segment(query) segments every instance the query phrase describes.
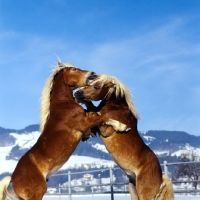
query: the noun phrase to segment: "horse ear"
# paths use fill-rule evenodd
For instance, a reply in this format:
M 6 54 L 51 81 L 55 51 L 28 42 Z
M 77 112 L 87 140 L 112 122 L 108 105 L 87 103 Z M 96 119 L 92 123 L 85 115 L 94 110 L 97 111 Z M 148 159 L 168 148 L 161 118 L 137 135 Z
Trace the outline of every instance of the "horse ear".
M 63 64 L 61 62 L 58 62 L 58 67 L 61 67 L 59 68 L 63 67 Z
M 109 88 L 115 87 L 115 84 L 111 82 L 109 82 L 104 85 Z

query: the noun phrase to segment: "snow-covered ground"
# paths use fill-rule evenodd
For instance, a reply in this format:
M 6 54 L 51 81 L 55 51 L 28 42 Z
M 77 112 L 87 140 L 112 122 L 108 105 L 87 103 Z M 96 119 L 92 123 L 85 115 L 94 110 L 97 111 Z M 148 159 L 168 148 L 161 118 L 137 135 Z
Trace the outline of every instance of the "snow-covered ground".
M 57 196 L 53 195 L 52 196 L 46 195 L 43 198 L 43 200 L 102 200 L 109 200 L 111 199 L 111 195 L 109 194 L 96 194 L 92 195 L 72 195 L 71 199 L 70 199 L 68 195 Z M 200 196 L 182 195 L 176 195 L 175 198 L 175 200 L 199 200 L 200 198 Z M 130 200 L 130 195 L 128 194 L 114 194 L 114 200 Z

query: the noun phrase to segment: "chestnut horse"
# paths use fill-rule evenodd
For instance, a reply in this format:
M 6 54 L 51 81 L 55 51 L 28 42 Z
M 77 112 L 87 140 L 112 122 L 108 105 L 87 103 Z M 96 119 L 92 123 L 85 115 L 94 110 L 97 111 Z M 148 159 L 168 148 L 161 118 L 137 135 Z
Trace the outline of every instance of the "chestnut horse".
M 157 158 L 153 151 L 144 143 L 138 132 L 137 127 L 138 116 L 129 91 L 126 86 L 114 77 L 106 75 L 99 75 L 98 78 L 93 81 L 90 86 L 83 87 L 75 93 L 75 96 L 78 100 L 86 105 L 89 111 L 99 111 L 108 117 L 119 121 L 128 125 L 132 129 L 127 133 L 121 134 L 115 132 L 111 126 L 103 125 L 99 126 L 100 132 L 100 136 L 106 148 L 114 160 L 125 172 L 129 178 L 129 190 L 132 200 L 148 200 L 155 199 L 170 200 L 174 199 L 172 184 L 168 177 L 162 175 L 161 167 Z M 93 106 L 91 100 L 97 101 L 98 100 L 102 100 L 98 107 Z
M 103 122 L 110 123 L 117 122 L 96 113 L 88 113 L 87 117 L 83 109 L 75 100 L 72 95 L 73 89 L 80 86 L 84 86 L 90 82 L 89 81 L 96 77 L 95 73 L 79 69 L 71 65 L 65 65 L 58 62 L 58 66 L 47 81 L 42 94 L 41 103 L 41 135 L 35 144 L 19 161 L 12 175 L 4 178 L 0 183 L 0 200 L 7 199 L 13 199 L 36 200 L 41 200 L 47 189 L 46 180 L 62 166 L 69 158 L 77 146 L 82 137 L 82 133 L 86 131 L 90 128 L 98 125 Z M 13 193 L 9 192 L 8 186 L 11 181 L 14 191 Z M 124 128 L 124 126 L 120 128 Z

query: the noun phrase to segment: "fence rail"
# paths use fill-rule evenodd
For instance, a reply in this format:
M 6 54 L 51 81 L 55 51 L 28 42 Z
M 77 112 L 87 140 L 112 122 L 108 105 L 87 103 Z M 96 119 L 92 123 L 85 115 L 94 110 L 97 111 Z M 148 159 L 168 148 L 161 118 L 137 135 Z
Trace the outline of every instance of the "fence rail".
M 68 183 L 64 185 L 54 186 L 50 186 L 49 185 L 47 194 L 53 194 L 68 195 L 70 200 L 72 195 L 78 195 L 95 194 L 110 193 L 111 197 L 111 200 L 114 200 L 114 193 L 128 193 L 128 178 L 126 181 L 120 182 L 115 182 L 114 179 L 113 172 L 114 170 L 118 170 L 121 168 L 117 167 L 112 167 L 105 169 L 82 171 L 84 172 L 75 172 L 71 173 L 69 170 L 68 173 L 56 174 L 52 176 L 66 176 L 68 180 Z M 109 179 L 108 183 L 101 183 L 100 179 L 99 178 L 100 183 L 88 183 L 91 181 L 84 181 L 86 182 L 80 185 L 73 185 L 72 182 L 72 175 L 95 173 L 96 172 L 106 172 L 104 171 L 109 170 L 109 177 L 106 178 Z M 178 188 L 174 187 L 178 184 L 190 184 L 195 183 L 199 184 L 200 180 L 174 180 L 176 181 L 172 181 L 174 188 L 174 192 L 177 193 L 182 193 L 199 194 L 200 196 L 200 187 L 195 189 L 194 188 L 190 188 L 186 189 L 184 187 L 176 189 Z M 190 162 L 179 162 L 169 163 L 165 160 L 161 166 L 162 168 L 163 166 L 163 173 L 168 176 L 169 176 L 169 167 L 174 165 L 187 164 L 193 164 L 200 163 L 200 161 Z M 51 189 L 54 189 L 53 193 Z

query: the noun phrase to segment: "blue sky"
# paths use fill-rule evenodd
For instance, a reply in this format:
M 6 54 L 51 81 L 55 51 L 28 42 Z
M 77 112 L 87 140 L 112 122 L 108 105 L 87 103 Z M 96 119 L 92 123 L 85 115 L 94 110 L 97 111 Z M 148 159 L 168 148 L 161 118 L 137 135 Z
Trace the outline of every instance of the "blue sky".
M 131 92 L 140 117 L 137 128 L 141 131 L 154 130 L 171 130 L 184 131 L 194 135 L 200 135 L 200 13 L 200 0 L 194 0 L 140 1 L 128 0 L 124 1 L 118 0 L 80 0 L 42 0 L 17 0 L 0 0 L 0 126 L 6 128 L 13 128 L 20 129 L 31 124 L 39 123 L 40 96 L 45 82 L 51 73 L 52 66 L 58 62 L 55 54 L 59 56 L 62 62 L 70 62 L 80 68 L 102 73 L 106 73 L 115 76 L 128 86 Z

